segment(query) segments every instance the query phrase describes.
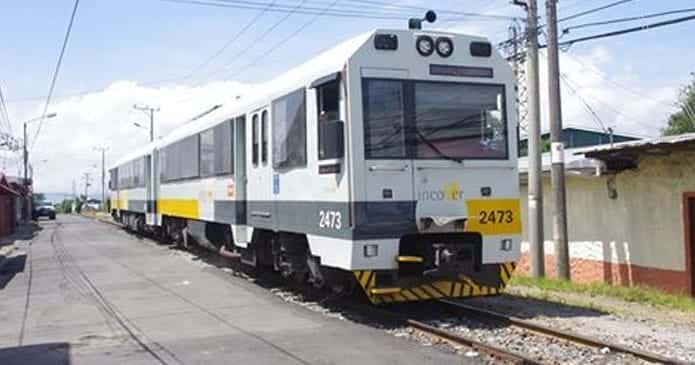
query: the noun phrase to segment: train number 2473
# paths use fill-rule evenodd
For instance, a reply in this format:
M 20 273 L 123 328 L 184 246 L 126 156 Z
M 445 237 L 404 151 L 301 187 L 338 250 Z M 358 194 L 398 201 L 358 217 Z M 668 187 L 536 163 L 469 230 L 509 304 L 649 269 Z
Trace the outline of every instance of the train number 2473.
M 342 228 L 342 224 L 341 220 L 342 216 L 340 211 L 321 210 L 319 213 L 319 227 L 322 228 L 334 229 L 338 230 Z
M 481 224 L 493 224 L 512 223 L 515 218 L 513 212 L 510 210 L 480 210 L 479 220 Z

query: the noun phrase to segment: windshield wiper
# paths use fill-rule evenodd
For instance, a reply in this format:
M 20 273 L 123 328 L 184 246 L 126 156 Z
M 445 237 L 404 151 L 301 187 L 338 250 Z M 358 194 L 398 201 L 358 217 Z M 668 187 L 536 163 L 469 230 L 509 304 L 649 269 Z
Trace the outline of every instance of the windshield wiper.
M 463 163 L 463 159 L 451 156 L 443 152 L 430 140 L 421 133 L 417 128 L 413 128 L 416 135 L 428 146 L 439 155 L 443 158 L 449 160 L 454 161 L 461 164 Z

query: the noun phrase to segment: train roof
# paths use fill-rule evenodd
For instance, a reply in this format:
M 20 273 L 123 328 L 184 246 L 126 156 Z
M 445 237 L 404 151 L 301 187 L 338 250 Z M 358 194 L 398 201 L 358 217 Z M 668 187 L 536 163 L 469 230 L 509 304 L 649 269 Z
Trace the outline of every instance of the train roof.
M 249 92 L 244 94 L 240 98 L 233 100 L 197 119 L 175 129 L 164 137 L 124 156 L 113 165 L 117 166 L 151 152 L 155 148 L 160 148 L 216 125 L 226 119 L 232 118 L 265 105 L 267 100 L 274 99 L 306 85 L 322 77 L 342 71 L 352 55 L 365 45 L 374 33 L 389 33 L 403 36 L 414 31 L 405 29 L 377 29 L 346 40 L 333 47 L 322 52 L 304 63 L 293 68 L 269 81 L 249 86 Z M 484 40 L 484 37 L 467 35 L 437 30 L 425 30 L 429 34 L 440 34 L 461 37 L 468 37 L 473 40 Z

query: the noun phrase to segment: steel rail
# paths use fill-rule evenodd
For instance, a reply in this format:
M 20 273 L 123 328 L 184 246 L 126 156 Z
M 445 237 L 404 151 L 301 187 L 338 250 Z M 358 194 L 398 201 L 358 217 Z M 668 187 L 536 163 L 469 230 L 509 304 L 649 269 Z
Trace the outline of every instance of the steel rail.
M 503 348 L 491 345 L 438 328 L 413 319 L 406 319 L 405 324 L 421 332 L 445 339 L 447 341 L 473 348 L 479 352 L 485 353 L 497 359 L 514 364 L 525 365 L 542 365 L 543 363 L 528 356 L 507 350 Z
M 424 322 L 413 319 L 406 315 L 379 308 L 372 305 L 367 305 L 342 301 L 338 305 L 344 309 L 348 308 L 353 311 L 366 315 L 378 321 L 387 321 L 405 327 L 409 327 L 426 335 L 437 337 L 447 342 L 469 347 L 481 353 L 484 353 L 505 363 L 520 365 L 543 365 L 547 364 L 527 355 L 515 352 L 468 337 L 424 323 Z
M 650 362 L 666 364 L 681 365 L 686 365 L 688 362 L 670 358 L 661 355 L 632 348 L 626 346 L 611 342 L 599 340 L 582 335 L 569 331 L 562 331 L 538 324 L 528 320 L 524 320 L 489 310 L 476 307 L 465 304 L 442 300 L 441 302 L 478 317 L 483 317 L 501 323 L 538 333 L 597 348 L 607 348 L 612 351 L 631 355 Z

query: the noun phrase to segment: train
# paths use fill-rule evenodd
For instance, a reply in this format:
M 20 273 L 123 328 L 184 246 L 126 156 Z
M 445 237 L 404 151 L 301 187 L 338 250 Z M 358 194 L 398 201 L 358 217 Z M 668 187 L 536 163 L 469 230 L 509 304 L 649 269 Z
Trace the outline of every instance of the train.
M 272 270 L 316 287 L 355 288 L 376 304 L 496 295 L 502 293 L 511 278 L 520 255 L 521 227 L 517 157 L 514 75 L 509 65 L 487 38 L 437 30 L 424 30 L 418 26 L 407 29 L 378 29 L 344 41 L 240 97 L 230 97 L 230 102 L 119 159 L 109 170 L 109 194 L 111 215 L 131 230 L 151 232 L 170 242 L 186 242 L 190 239 L 210 248 L 236 254 L 242 263 L 260 270 Z

